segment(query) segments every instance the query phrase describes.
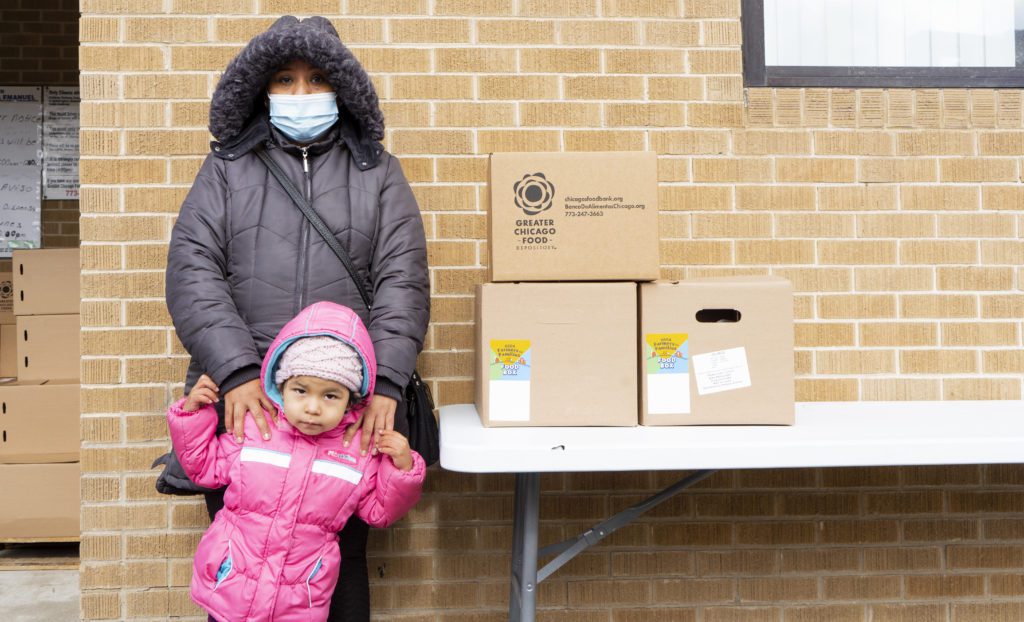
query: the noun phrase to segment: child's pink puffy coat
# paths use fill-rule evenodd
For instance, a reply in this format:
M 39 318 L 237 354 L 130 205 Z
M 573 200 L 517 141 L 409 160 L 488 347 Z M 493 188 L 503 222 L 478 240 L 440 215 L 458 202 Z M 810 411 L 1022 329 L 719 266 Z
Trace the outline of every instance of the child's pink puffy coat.
M 353 346 L 364 360 L 362 396 L 371 396 L 377 368 L 371 340 L 363 323 L 351 309 L 323 301 L 307 308 L 283 328 L 264 357 L 261 378 L 266 393 L 279 409 L 278 423 L 269 440 L 264 441 L 251 417 L 245 417 L 245 443 L 237 444 L 230 434 L 214 435 L 218 417 L 210 405 L 192 413 L 182 411 L 184 399 L 171 406 L 168 413 L 170 435 L 183 467 L 196 484 L 209 487 L 226 486 L 225 505 L 201 540 L 196 552 L 191 590 L 192 598 L 220 622 L 261 621 L 321 621 L 327 618 L 330 597 L 338 578 L 340 556 L 337 533 L 354 513 L 372 526 L 384 527 L 399 519 L 418 502 L 425 471 L 423 459 L 413 451 L 413 468 L 402 472 L 383 454 L 361 457 L 358 432 L 348 448 L 342 446 L 343 432 L 365 406 L 366 398 L 348 412 L 339 427 L 317 436 L 307 436 L 292 427 L 281 412 L 282 395 L 273 382 L 273 372 L 285 348 L 297 338 L 329 334 Z

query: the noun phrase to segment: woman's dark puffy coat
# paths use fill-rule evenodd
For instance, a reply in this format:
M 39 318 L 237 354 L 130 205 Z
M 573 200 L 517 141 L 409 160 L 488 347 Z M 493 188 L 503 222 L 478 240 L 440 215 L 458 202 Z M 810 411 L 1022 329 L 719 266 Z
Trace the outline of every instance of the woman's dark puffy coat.
M 283 17 L 264 33 L 254 38 L 227 67 L 212 98 L 210 128 L 216 140 L 183 204 L 170 239 L 165 296 L 179 338 L 192 357 L 185 390 L 204 372 L 225 392 L 259 376 L 261 360 L 279 330 L 310 303 L 327 300 L 354 308 L 368 327 L 378 359 L 377 393 L 398 399 L 413 370 L 429 321 L 429 292 L 424 231 L 419 209 L 397 159 L 382 149 L 383 119 L 371 80 L 326 19 Z M 303 150 L 291 144 L 270 125 L 264 102 L 265 85 L 275 70 L 295 57 L 323 69 L 338 95 L 341 122 L 322 139 Z M 252 150 L 261 145 L 304 193 L 349 255 L 374 304 L 368 313 L 343 265 L 309 223 Z

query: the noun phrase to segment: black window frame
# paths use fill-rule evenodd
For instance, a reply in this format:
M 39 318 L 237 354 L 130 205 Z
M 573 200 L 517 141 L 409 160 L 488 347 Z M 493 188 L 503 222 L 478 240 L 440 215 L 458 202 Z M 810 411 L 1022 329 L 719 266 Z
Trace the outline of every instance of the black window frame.
M 1024 88 L 1024 66 L 992 68 L 948 67 L 875 67 L 853 66 L 765 66 L 764 0 L 742 0 L 741 15 L 743 39 L 743 75 L 745 87 L 829 87 L 852 88 Z M 1021 36 L 1016 36 L 1017 58 L 1021 58 Z

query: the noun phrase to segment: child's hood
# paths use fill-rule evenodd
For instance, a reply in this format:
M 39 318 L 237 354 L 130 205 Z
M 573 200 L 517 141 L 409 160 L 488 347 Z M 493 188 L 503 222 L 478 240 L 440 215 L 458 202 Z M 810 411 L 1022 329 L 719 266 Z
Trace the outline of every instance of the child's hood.
M 371 339 L 367 329 L 356 313 L 348 307 L 325 301 L 315 303 L 302 311 L 284 326 L 270 346 L 263 360 L 261 371 L 261 381 L 265 392 L 278 409 L 282 409 L 282 395 L 274 380 L 275 373 L 285 349 L 295 341 L 301 338 L 316 336 L 328 336 L 336 338 L 355 349 L 359 355 L 363 366 L 363 381 L 359 391 L 361 399 L 350 408 L 345 420 L 353 418 L 367 403 L 374 390 L 377 366 Z

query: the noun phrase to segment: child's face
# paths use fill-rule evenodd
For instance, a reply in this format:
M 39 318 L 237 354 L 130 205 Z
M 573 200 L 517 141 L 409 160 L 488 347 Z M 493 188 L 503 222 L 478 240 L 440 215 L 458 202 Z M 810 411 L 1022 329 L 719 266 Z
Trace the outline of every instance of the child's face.
M 317 435 L 334 429 L 340 424 L 346 412 L 350 398 L 350 390 L 335 381 L 309 376 L 295 376 L 288 379 L 282 387 L 283 409 L 286 419 L 298 430 L 308 435 Z

